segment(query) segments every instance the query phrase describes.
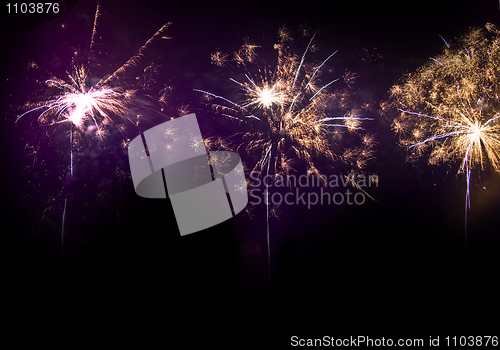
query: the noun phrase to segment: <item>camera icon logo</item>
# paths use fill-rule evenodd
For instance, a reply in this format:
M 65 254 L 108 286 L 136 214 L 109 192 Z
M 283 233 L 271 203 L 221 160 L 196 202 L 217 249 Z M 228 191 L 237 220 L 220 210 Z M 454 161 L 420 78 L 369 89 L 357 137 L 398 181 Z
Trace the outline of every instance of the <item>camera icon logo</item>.
M 226 221 L 244 209 L 248 202 L 247 188 L 243 167 L 239 155 L 233 152 L 225 151 L 207 151 L 194 113 L 165 122 L 145 131 L 142 135 L 135 137 L 128 146 L 128 154 L 133 183 L 136 193 L 140 196 L 146 198 L 170 198 L 181 236 L 200 231 Z

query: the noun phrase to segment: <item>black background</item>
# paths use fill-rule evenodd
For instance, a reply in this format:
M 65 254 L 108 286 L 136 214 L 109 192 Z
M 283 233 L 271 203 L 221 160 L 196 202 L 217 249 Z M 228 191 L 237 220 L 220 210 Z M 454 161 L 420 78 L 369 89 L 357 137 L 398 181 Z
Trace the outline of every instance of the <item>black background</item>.
M 405 162 L 405 150 L 398 146 L 388 120 L 372 111 L 373 123 L 366 128 L 377 135 L 377 156 L 368 164 L 368 172 L 379 175 L 379 186 L 369 191 L 377 200 L 360 206 L 319 206 L 309 209 L 299 206 L 282 209 L 280 219 L 271 218 L 272 274 L 270 283 L 267 269 L 266 216 L 264 205 L 255 207 L 252 218 L 244 213 L 211 229 L 180 238 L 169 202 L 139 198 L 134 192 L 131 181 L 112 187 L 110 174 L 103 170 L 104 180 L 94 179 L 90 165 L 108 161 L 105 154 L 81 167 L 70 204 L 70 228 L 63 265 L 60 250 L 60 210 L 42 220 L 40 212 L 47 197 L 58 193 L 57 185 L 50 189 L 36 184 L 25 144 L 43 142 L 45 129 L 34 120 L 14 122 L 24 102 L 32 96 L 34 74 L 26 69 L 32 59 L 53 75 L 63 78 L 74 51 L 88 48 L 96 3 L 92 0 L 69 3 L 67 13 L 40 25 L 21 15 L 3 20 L 2 104 L 4 115 L 1 128 L 3 207 L 3 288 L 9 292 L 6 301 L 14 309 L 13 318 L 43 326 L 47 314 L 60 321 L 90 324 L 107 332 L 106 326 L 137 327 L 153 324 L 160 328 L 150 332 L 189 343 L 197 338 L 183 331 L 208 331 L 210 341 L 222 341 L 235 331 L 244 335 L 241 342 L 273 336 L 277 345 L 287 345 L 291 335 L 359 333 L 377 330 L 383 335 L 417 331 L 426 334 L 448 331 L 476 333 L 498 328 L 498 302 L 498 288 L 493 284 L 498 275 L 500 239 L 498 231 L 499 176 L 490 169 L 471 185 L 471 201 L 466 239 L 464 218 L 465 180 L 454 168 L 428 166 L 424 159 L 414 165 Z M 474 26 L 484 26 L 488 21 L 500 26 L 500 9 L 497 1 L 463 1 L 365 1 L 293 2 L 281 5 L 270 2 L 243 1 L 228 5 L 212 2 L 102 1 L 98 46 L 104 64 L 94 69 L 96 73 L 110 73 L 131 56 L 167 21 L 174 22 L 166 34 L 173 38 L 157 43 L 147 59 L 161 65 L 156 82 L 174 87 L 171 103 L 177 107 L 200 99 L 192 88 L 212 89 L 228 81 L 209 61 L 210 54 L 218 50 L 230 53 L 239 48 L 245 36 L 269 50 L 283 24 L 293 31 L 304 22 L 314 31 L 324 57 L 339 49 L 339 53 L 328 63 L 341 74 L 346 66 L 359 74 L 358 92 L 375 103 L 388 99 L 388 89 L 406 72 L 412 71 L 440 52 L 444 45 L 439 35 L 450 41 Z M 210 111 L 198 112 L 203 133 L 217 132 L 219 126 L 211 124 Z M 110 146 L 113 157 L 127 172 L 126 153 Z M 374 62 L 362 61 L 364 47 L 383 56 Z M 108 197 L 100 197 L 101 181 L 107 184 Z M 60 176 L 54 166 L 50 176 Z

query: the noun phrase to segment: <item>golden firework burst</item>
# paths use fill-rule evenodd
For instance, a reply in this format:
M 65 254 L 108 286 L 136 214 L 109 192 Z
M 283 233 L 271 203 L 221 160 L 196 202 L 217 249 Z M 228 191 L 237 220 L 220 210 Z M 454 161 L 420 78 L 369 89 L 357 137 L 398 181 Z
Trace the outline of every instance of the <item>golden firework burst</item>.
M 495 172 L 500 172 L 500 33 L 494 25 L 488 24 L 483 28 L 472 29 L 450 45 L 443 39 L 445 46 L 442 54 L 432 58 L 415 72 L 405 76 L 400 83 L 392 87 L 391 92 L 392 105 L 400 112 L 391 125 L 399 137 L 400 144 L 408 149 L 408 159 L 413 161 L 423 156 L 427 156 L 429 164 L 461 164 L 457 172 L 466 174 L 467 188 L 466 203 L 469 207 L 469 190 L 472 171 L 479 173 L 485 170 L 489 163 Z

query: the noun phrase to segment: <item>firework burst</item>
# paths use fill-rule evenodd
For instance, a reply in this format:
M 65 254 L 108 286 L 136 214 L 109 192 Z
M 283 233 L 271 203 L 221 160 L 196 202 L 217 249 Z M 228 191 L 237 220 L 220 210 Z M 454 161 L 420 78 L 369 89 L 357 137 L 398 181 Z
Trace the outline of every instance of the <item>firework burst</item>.
M 472 29 L 450 46 L 443 38 L 445 45 L 444 52 L 427 63 L 415 72 L 404 77 L 402 83 L 394 86 L 391 91 L 393 106 L 399 110 L 400 114 L 393 122 L 392 127 L 399 136 L 400 144 L 408 149 L 408 159 L 413 161 L 427 154 L 429 164 L 460 163 L 458 174 L 465 173 L 467 186 L 466 195 L 466 220 L 467 210 L 470 206 L 470 187 L 471 173 L 485 171 L 488 163 L 496 172 L 500 173 L 500 64 L 500 32 L 491 24 L 487 24 L 484 29 Z
M 139 119 L 139 115 L 131 117 L 129 112 L 135 101 L 137 89 L 125 88 L 124 80 L 132 68 L 137 68 L 145 58 L 145 54 L 152 43 L 159 39 L 169 39 L 164 34 L 170 23 L 165 24 L 140 48 L 138 52 L 113 73 L 104 77 L 95 83 L 95 79 L 90 75 L 91 62 L 100 14 L 100 4 L 98 3 L 95 14 L 93 28 L 89 48 L 89 56 L 86 60 L 76 52 L 65 80 L 54 77 L 45 81 L 46 87 L 43 98 L 39 98 L 37 102 L 30 102 L 26 104 L 27 111 L 17 117 L 16 123 L 25 115 L 38 113 L 38 122 L 43 125 L 69 124 L 71 127 L 69 133 L 69 145 L 70 161 L 68 175 L 73 180 L 73 150 L 82 148 L 81 140 L 85 134 L 97 135 L 100 140 L 104 138 L 108 132 L 108 128 L 114 124 L 121 133 L 122 129 L 122 121 L 128 120 L 137 126 Z M 65 233 L 66 220 L 68 207 L 68 196 L 66 194 L 62 211 L 61 234 L 61 246 L 64 247 L 63 240 Z M 156 67 L 152 64 L 143 71 L 150 75 L 154 73 Z M 145 85 L 150 86 L 151 76 L 145 78 Z M 39 68 L 36 63 L 31 62 L 28 68 Z
M 238 144 L 238 151 L 244 151 L 249 155 L 257 154 L 257 159 L 252 170 L 275 175 L 283 174 L 288 175 L 295 161 L 300 160 L 307 165 L 309 173 L 319 175 L 320 171 L 316 163 L 319 160 L 345 164 L 358 170 L 362 169 L 373 155 L 374 138 L 370 135 L 365 135 L 361 126 L 362 121 L 370 119 L 361 116 L 360 110 L 351 108 L 349 89 L 340 89 L 332 92 L 330 88 L 341 79 L 337 78 L 325 84 L 320 83 L 321 70 L 336 52 L 331 54 L 318 64 L 307 63 L 305 57 L 314 45 L 314 34 L 300 58 L 289 49 L 288 42 L 293 41 L 288 30 L 283 28 L 279 30 L 278 43 L 273 46 L 278 52 L 277 63 L 273 69 L 257 67 L 255 50 L 260 47 L 251 43 L 246 39 L 244 44 L 234 55 L 234 61 L 246 71 L 240 80 L 229 78 L 233 85 L 241 94 L 241 100 L 237 102 L 204 90 L 194 90 L 204 94 L 210 100 L 215 99 L 223 102 L 211 104 L 215 109 L 227 118 L 246 124 L 246 130 L 230 136 L 225 141 Z M 224 65 L 228 56 L 218 52 L 212 55 L 212 61 L 217 65 Z M 347 136 L 360 139 L 359 146 L 351 146 L 355 142 L 344 143 L 340 142 Z M 354 74 L 346 73 L 343 78 L 352 82 Z
M 343 77 L 343 81 L 338 77 L 325 82 L 322 78 L 322 70 L 336 53 L 332 53 L 316 63 L 308 63 L 306 57 L 309 52 L 317 51 L 314 34 L 307 42 L 307 46 L 300 57 L 289 48 L 294 40 L 289 30 L 283 27 L 278 31 L 278 42 L 273 46 L 277 53 L 277 63 L 272 67 L 259 68 L 256 50 L 261 47 L 253 44 L 246 38 L 243 46 L 232 55 L 238 69 L 244 72 L 239 79 L 230 78 L 232 85 L 239 93 L 238 102 L 234 102 L 230 99 L 207 91 L 194 89 L 204 94 L 208 100 L 217 100 L 222 102 L 212 104 L 213 108 L 228 119 L 244 124 L 244 131 L 234 133 L 225 139 L 225 145 L 237 145 L 237 151 L 245 153 L 251 160 L 252 173 L 257 171 L 260 176 L 272 177 L 287 176 L 294 170 L 293 165 L 300 162 L 306 165 L 308 175 L 317 176 L 321 174 L 319 163 L 332 166 L 341 164 L 350 168 L 346 176 L 355 187 L 354 174 L 361 170 L 373 155 L 374 139 L 372 135 L 365 134 L 361 125 L 367 118 L 362 117 L 359 109 L 353 108 L 349 86 L 342 89 L 332 90 L 335 84 L 352 83 L 356 75 L 348 72 Z M 270 271 L 270 248 L 269 220 L 271 209 L 269 203 L 269 187 L 265 181 L 265 199 L 267 214 L 267 239 Z M 214 64 L 220 66 L 226 65 L 228 55 L 216 51 L 211 58 Z M 221 140 L 218 136 L 214 142 L 216 147 L 221 147 Z M 208 142 L 207 148 L 214 147 Z
M 16 121 L 27 114 L 38 111 L 42 111 L 38 117 L 38 121 L 43 124 L 49 124 L 70 123 L 77 127 L 81 132 L 85 130 L 90 131 L 95 130 L 99 137 L 103 138 L 103 133 L 102 128 L 110 122 L 117 116 L 123 116 L 130 104 L 135 92 L 134 90 L 125 90 L 120 87 L 112 87 L 108 86 L 104 87 L 88 86 L 88 74 L 85 66 L 73 66 L 74 71 L 68 75 L 69 82 L 55 78 L 51 79 L 45 81 L 51 93 L 52 97 L 42 102 L 27 104 L 32 108 L 19 116 Z
M 49 124 L 70 123 L 82 131 L 95 131 L 99 137 L 103 137 L 103 128 L 107 125 L 116 124 L 119 119 L 123 119 L 130 105 L 137 90 L 122 88 L 120 80 L 127 70 L 138 65 L 144 59 L 144 53 L 151 44 L 158 39 L 169 39 L 163 34 L 171 23 L 167 23 L 140 48 L 137 54 L 132 57 L 112 74 L 91 85 L 89 72 L 90 60 L 80 63 L 80 59 L 77 54 L 73 59 L 70 70 L 68 71 L 66 80 L 59 79 L 54 77 L 45 81 L 49 97 L 44 100 L 33 103 L 27 103 L 26 107 L 30 109 L 17 117 L 16 123 L 24 115 L 35 112 L 40 112 L 38 119 L 42 124 Z M 95 15 L 93 29 L 89 49 L 92 54 L 98 20 L 100 16 L 100 7 L 98 3 Z M 30 66 L 37 67 L 36 63 L 32 62 Z

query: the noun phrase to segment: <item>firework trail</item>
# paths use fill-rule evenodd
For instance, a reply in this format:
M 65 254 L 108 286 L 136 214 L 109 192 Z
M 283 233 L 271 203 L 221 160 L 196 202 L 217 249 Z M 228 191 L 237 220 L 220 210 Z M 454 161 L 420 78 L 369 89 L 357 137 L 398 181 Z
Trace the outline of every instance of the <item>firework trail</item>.
M 158 30 L 139 50 L 137 54 L 132 57 L 112 74 L 103 78 L 95 84 L 91 84 L 89 70 L 90 64 L 90 57 L 93 51 L 97 28 L 101 13 L 99 2 L 95 12 L 93 28 L 89 48 L 89 60 L 83 60 L 75 54 L 65 80 L 54 77 L 45 81 L 47 88 L 46 92 L 48 97 L 42 101 L 26 104 L 28 110 L 17 117 L 16 122 L 25 115 L 32 113 L 39 113 L 38 120 L 40 124 L 49 125 L 67 123 L 71 125 L 69 136 L 70 157 L 69 176 L 73 178 L 73 147 L 77 140 L 74 134 L 77 130 L 89 134 L 95 133 L 101 139 L 105 136 L 107 126 L 116 125 L 120 122 L 127 119 L 137 125 L 132 119 L 128 119 L 126 115 L 133 102 L 137 90 L 123 88 L 120 79 L 128 70 L 139 65 L 143 61 L 145 53 L 152 43 L 160 39 L 170 39 L 164 35 L 171 23 L 167 23 Z M 67 205 L 67 198 L 65 198 L 61 227 L 61 244 L 63 248 Z M 37 67 L 33 62 L 30 66 Z
M 218 100 L 222 102 L 212 104 L 213 108 L 228 119 L 244 124 L 244 131 L 236 133 L 227 138 L 224 142 L 238 144 L 237 151 L 244 151 L 250 158 L 257 156 L 251 172 L 258 172 L 260 176 L 288 176 L 293 164 L 298 161 L 305 163 L 310 175 L 320 176 L 317 161 L 338 163 L 360 170 L 373 155 L 374 135 L 364 134 L 360 123 L 371 118 L 362 117 L 359 110 L 350 108 L 351 103 L 348 89 L 332 91 L 331 87 L 341 78 L 332 79 L 325 84 L 320 84 L 321 70 L 336 53 L 332 53 L 317 64 L 308 63 L 306 57 L 310 51 L 316 50 L 315 33 L 309 40 L 306 48 L 300 58 L 289 48 L 292 38 L 289 31 L 284 27 L 279 30 L 278 43 L 273 46 L 277 51 L 277 62 L 274 68 L 258 68 L 256 50 L 259 46 L 252 44 L 247 38 L 244 45 L 233 55 L 233 60 L 244 73 L 240 79 L 230 79 L 233 85 L 244 96 L 237 102 L 211 92 L 195 89 L 210 100 Z M 213 63 L 218 66 L 226 66 L 229 61 L 227 53 L 215 52 L 211 57 Z M 270 269 L 269 217 L 269 189 L 266 182 L 267 236 L 269 265 Z M 359 146 L 352 146 L 353 142 L 342 142 L 342 138 L 358 139 Z M 354 74 L 345 73 L 343 82 L 352 82 Z M 213 142 L 220 143 L 220 137 Z
M 392 105 L 401 113 L 393 121 L 392 127 L 399 136 L 400 144 L 408 149 L 408 159 L 413 161 L 426 154 L 429 164 L 454 163 L 459 161 L 460 165 L 457 175 L 462 173 L 466 176 L 465 227 L 467 231 L 467 212 L 470 207 L 470 187 L 471 173 L 484 171 L 488 163 L 496 172 L 500 173 L 500 84 L 500 32 L 491 24 L 487 24 L 484 29 L 472 29 L 451 45 L 442 38 L 445 44 L 444 53 L 432 59 L 415 72 L 404 77 L 401 83 L 392 87 L 391 92 Z

